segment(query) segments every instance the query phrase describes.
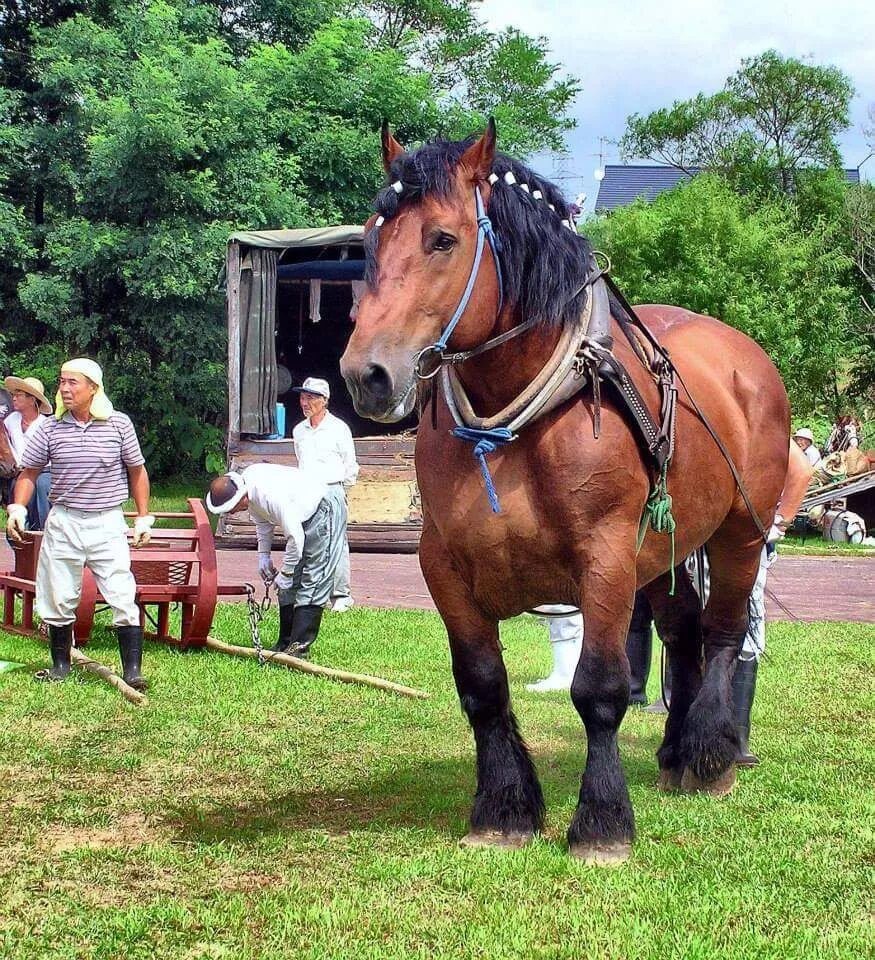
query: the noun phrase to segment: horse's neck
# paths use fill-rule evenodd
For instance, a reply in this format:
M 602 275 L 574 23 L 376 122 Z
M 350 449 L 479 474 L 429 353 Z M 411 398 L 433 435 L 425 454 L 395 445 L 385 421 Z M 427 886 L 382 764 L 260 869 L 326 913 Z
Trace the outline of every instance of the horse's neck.
M 465 362 L 455 369 L 477 415 L 486 417 L 494 415 L 517 397 L 539 374 L 555 348 L 561 334 L 559 329 L 545 330 L 536 327 L 481 355 Z M 509 330 L 522 320 L 517 316 L 509 316 L 503 320 L 489 336 L 495 336 Z

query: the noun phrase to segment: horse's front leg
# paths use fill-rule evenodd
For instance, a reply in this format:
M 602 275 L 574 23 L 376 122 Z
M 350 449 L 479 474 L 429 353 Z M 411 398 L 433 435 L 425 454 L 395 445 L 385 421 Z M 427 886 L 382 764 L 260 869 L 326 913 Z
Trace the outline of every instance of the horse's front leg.
M 577 807 L 568 830 L 569 847 L 572 854 L 591 863 L 615 863 L 628 859 L 635 833 L 634 817 L 618 750 L 617 732 L 628 705 L 630 689 L 630 674 L 625 645 L 634 599 L 636 576 L 634 557 L 623 558 L 607 547 L 589 561 L 581 582 L 581 596 L 584 615 L 584 639 L 582 653 L 571 688 L 572 699 L 586 730 L 588 750 Z
M 487 617 L 476 604 L 467 585 L 459 575 L 435 533 L 425 526 L 420 546 L 420 561 L 427 584 L 448 631 L 454 677 L 461 704 L 474 733 L 477 765 L 477 788 L 470 819 L 470 831 L 462 842 L 467 845 L 521 846 L 542 828 L 544 815 L 543 795 L 527 748 L 519 733 L 515 716 L 511 710 L 507 675 L 500 649 L 497 622 Z

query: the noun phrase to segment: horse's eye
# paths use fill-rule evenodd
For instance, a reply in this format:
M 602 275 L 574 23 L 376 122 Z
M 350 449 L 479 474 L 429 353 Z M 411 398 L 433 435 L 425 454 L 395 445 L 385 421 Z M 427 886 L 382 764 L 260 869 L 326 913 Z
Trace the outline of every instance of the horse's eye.
M 449 234 L 445 233 L 439 233 L 433 241 L 432 247 L 433 251 L 446 252 L 452 249 L 456 243 L 456 238 Z

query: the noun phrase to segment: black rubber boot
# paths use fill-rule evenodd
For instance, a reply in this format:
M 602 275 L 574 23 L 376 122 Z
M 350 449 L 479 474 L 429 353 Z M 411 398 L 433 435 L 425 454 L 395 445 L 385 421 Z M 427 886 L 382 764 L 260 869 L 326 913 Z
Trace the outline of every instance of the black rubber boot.
M 665 673 L 661 680 L 661 685 L 660 694 L 654 702 L 645 708 L 645 712 L 662 715 L 666 715 L 671 702 L 671 668 L 667 658 L 667 651 L 665 657 Z
M 134 689 L 141 692 L 147 689 L 148 683 L 141 673 L 143 641 L 143 629 L 139 626 L 121 626 L 116 628 L 117 632 L 124 681 Z
M 49 625 L 49 634 L 52 668 L 38 671 L 33 677 L 39 681 L 59 681 L 65 679 L 71 670 L 71 650 L 73 638 L 73 624 L 61 626 Z
M 303 659 L 307 658 L 309 651 L 316 639 L 319 631 L 324 608 L 320 605 L 305 605 L 294 608 L 294 619 L 292 629 L 292 640 L 286 652 L 290 655 Z
M 738 659 L 732 682 L 733 713 L 739 740 L 739 751 L 735 765 L 748 767 L 758 765 L 760 760 L 749 750 L 750 718 L 755 689 L 758 663 L 756 659 L 744 660 Z
M 295 608 L 292 603 L 279 605 L 279 636 L 276 645 L 272 648 L 274 652 L 285 652 L 293 639 L 292 634 Z
M 630 667 L 630 705 L 647 706 L 646 688 L 650 670 L 652 647 L 652 616 L 649 603 L 643 593 L 639 592 L 636 596 L 626 644 L 626 651 Z

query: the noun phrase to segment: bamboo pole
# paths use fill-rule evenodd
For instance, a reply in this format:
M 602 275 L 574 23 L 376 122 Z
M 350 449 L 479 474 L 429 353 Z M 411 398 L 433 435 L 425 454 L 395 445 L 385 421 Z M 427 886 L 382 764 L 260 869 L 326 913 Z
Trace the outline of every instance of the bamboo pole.
M 107 666 L 87 656 L 74 646 L 71 650 L 71 660 L 77 666 L 99 677 L 118 690 L 127 700 L 138 705 L 144 705 L 148 703 L 147 696 L 130 686 L 119 676 Z
M 265 662 L 274 662 L 295 670 L 345 683 L 368 686 L 416 699 L 428 699 L 431 695 L 425 691 L 409 687 L 378 677 L 357 674 L 318 665 L 283 653 L 272 651 L 264 651 Z M 228 644 L 213 637 L 207 637 L 206 644 L 207 648 L 231 655 L 249 658 L 258 658 L 257 649 Z

